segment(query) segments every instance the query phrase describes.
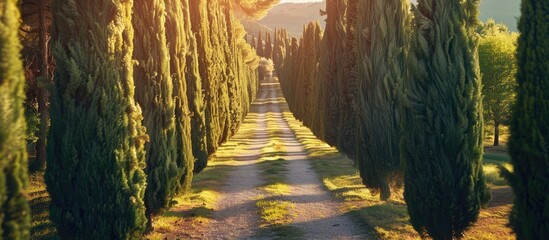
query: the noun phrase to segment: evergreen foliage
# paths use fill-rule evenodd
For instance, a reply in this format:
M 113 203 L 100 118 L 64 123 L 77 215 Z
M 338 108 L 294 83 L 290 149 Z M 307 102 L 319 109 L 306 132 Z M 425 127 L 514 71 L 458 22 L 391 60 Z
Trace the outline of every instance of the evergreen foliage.
M 146 224 L 145 209 L 143 200 L 146 186 L 144 146 L 148 138 L 141 123 L 143 119 L 140 108 L 134 100 L 133 64 L 132 59 L 134 33 L 131 20 L 133 1 L 129 0 L 121 1 L 99 0 L 94 2 L 65 0 L 53 1 L 53 51 L 57 66 L 56 80 L 52 93 L 51 118 L 51 127 L 48 143 L 48 158 L 45 179 L 51 200 L 50 209 L 50 218 L 57 225 L 59 237 L 66 239 L 133 239 L 140 238 Z
M 268 59 L 272 59 L 272 53 L 273 49 L 272 45 L 272 41 L 270 33 L 266 33 L 266 39 L 264 51 L 264 57 Z
M 549 136 L 549 84 L 549 27 L 549 2 L 542 0 L 531 0 L 522 2 L 522 15 L 519 21 L 519 27 L 520 35 L 518 43 L 517 60 L 518 66 L 517 81 L 518 85 L 517 92 L 517 99 L 511 121 L 511 137 L 509 143 L 509 152 L 512 158 L 513 172 L 506 174 L 515 194 L 514 206 L 510 218 L 510 222 L 516 234 L 518 239 L 549 239 L 549 157 L 547 136 Z
M 195 32 L 197 30 L 192 24 L 191 19 L 198 17 L 196 11 L 191 12 L 194 3 L 199 3 L 195 1 L 182 0 L 183 10 L 183 14 L 186 16 L 183 20 L 184 27 L 189 48 L 185 55 L 186 63 L 184 67 L 185 75 L 187 82 L 187 92 L 188 104 L 191 116 L 191 132 L 192 152 L 194 156 L 193 169 L 193 173 L 197 173 L 203 170 L 207 165 L 208 154 L 206 136 L 205 103 L 205 97 L 202 89 L 202 79 L 200 78 L 199 65 L 199 58 L 198 54 L 199 48 L 196 37 Z
M 326 10 L 327 16 L 325 32 L 322 41 L 321 53 L 319 67 L 321 71 L 319 82 L 322 82 L 321 93 L 322 99 L 324 100 L 321 104 L 325 105 L 325 109 L 323 112 L 323 117 L 325 124 L 324 130 L 321 134 L 326 142 L 334 147 L 342 141 L 339 135 L 340 126 L 341 104 L 343 92 L 341 82 L 345 81 L 344 77 L 345 73 L 342 67 L 345 60 L 345 22 L 346 0 L 326 0 Z
M 356 40 L 357 38 L 356 27 L 357 29 L 358 8 L 359 0 L 347 0 L 346 21 L 345 30 L 346 28 L 345 40 L 344 45 L 345 49 L 344 56 L 344 63 L 342 64 L 344 77 L 342 81 L 339 82 L 342 95 L 341 98 L 340 107 L 341 111 L 339 123 L 339 130 L 338 147 L 350 157 L 355 159 L 357 148 L 356 144 L 357 116 L 358 104 L 357 97 L 359 90 L 357 75 L 358 75 L 357 63 L 358 59 L 357 44 Z
M 147 130 L 150 140 L 145 146 L 146 156 L 146 162 L 147 186 L 145 194 L 145 203 L 149 226 L 152 227 L 152 216 L 157 214 L 166 207 L 179 188 L 178 184 L 182 174 L 178 165 L 177 152 L 178 147 L 176 139 L 175 112 L 173 93 L 173 85 L 171 76 L 169 51 L 167 47 L 166 28 L 166 8 L 164 0 L 150 0 L 134 5 L 132 20 L 135 32 L 133 57 L 137 63 L 134 69 L 135 93 L 135 99 L 142 109 L 144 118 L 143 123 Z M 149 36 L 157 36 L 152 38 Z
M 203 91 L 203 110 L 197 106 L 191 107 L 193 113 L 203 111 L 204 127 L 198 134 L 205 134 L 205 145 L 201 137 L 199 147 L 192 148 L 199 151 L 195 155 L 194 171 L 199 172 L 207 166 L 208 156 L 214 153 L 219 145 L 224 142 L 235 133 L 256 94 L 258 74 L 257 70 L 258 58 L 244 38 L 245 34 L 244 29 L 234 16 L 233 1 L 221 1 L 200 0 L 196 1 L 188 1 L 192 30 L 196 37 L 197 54 L 196 63 L 201 87 Z M 188 94 L 189 100 L 198 100 L 199 96 L 189 96 L 194 93 L 191 89 L 198 90 L 197 86 L 189 87 Z M 200 123 L 193 120 L 193 129 Z M 192 139 L 194 144 L 197 139 Z M 204 152 L 202 147 L 207 148 Z
M 263 41 L 262 34 L 263 33 L 259 32 L 257 43 L 256 50 L 256 52 L 259 57 L 265 57 L 264 52 L 264 45 Z
M 358 6 L 357 32 L 363 33 L 358 35 L 356 40 L 358 51 L 358 76 L 359 90 L 357 102 L 359 106 L 357 127 L 358 131 L 356 135 L 359 149 L 356 153 L 356 161 L 364 184 L 376 192 L 380 192 L 380 199 L 387 200 L 390 196 L 390 185 L 402 185 L 400 158 L 399 144 L 400 140 L 399 97 L 398 97 L 404 76 L 407 35 L 407 14 L 409 10 L 409 5 L 408 1 L 392 0 L 377 0 L 375 1 L 361 1 Z
M 412 224 L 421 235 L 429 234 L 433 239 L 445 239 L 460 238 L 465 230 L 477 220 L 481 204 L 487 202 L 488 195 L 482 168 L 483 136 L 483 126 L 481 86 L 477 49 L 478 41 L 475 31 L 478 8 L 478 0 L 440 2 L 432 0 L 419 0 L 414 12 L 414 29 L 408 63 L 409 75 L 405 85 L 405 99 L 402 108 L 402 127 L 401 152 L 405 170 L 405 190 L 404 194 Z
M 26 188 L 28 183 L 27 168 L 26 137 L 26 123 L 24 115 L 25 83 L 23 65 L 20 56 L 22 47 L 18 38 L 19 20 L 20 14 L 16 0 L 8 0 L 0 3 L 0 121 L 0 239 L 28 239 L 30 235 L 30 209 L 26 197 Z
M 188 10 L 183 8 L 182 0 L 166 0 L 166 29 L 167 43 L 169 48 L 171 80 L 172 78 L 173 91 L 172 95 L 175 106 L 175 111 L 176 145 L 174 146 L 177 153 L 175 157 L 177 165 L 181 172 L 179 179 L 179 192 L 189 190 L 193 175 L 194 160 L 191 130 L 191 115 L 189 107 L 190 100 L 187 96 L 187 83 L 195 80 L 192 78 L 187 79 L 185 71 L 188 62 L 186 57 L 191 51 L 191 41 L 192 33 L 189 25 L 186 24 L 189 22 L 189 14 Z

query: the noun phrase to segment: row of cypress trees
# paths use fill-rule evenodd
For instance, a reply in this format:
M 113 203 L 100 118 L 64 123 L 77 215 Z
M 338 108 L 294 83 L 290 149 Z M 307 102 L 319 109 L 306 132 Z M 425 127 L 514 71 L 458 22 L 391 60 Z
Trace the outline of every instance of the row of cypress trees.
M 206 168 L 208 157 L 214 153 L 219 145 L 234 134 L 256 94 L 258 58 L 253 50 L 245 41 L 243 28 L 236 19 L 230 1 L 201 0 L 157 0 L 141 2 L 100 0 L 92 3 L 81 1 L 54 1 L 53 6 L 53 31 L 52 44 L 57 65 L 55 85 L 52 90 L 51 127 L 48 145 L 46 184 L 51 197 L 50 215 L 63 239 L 139 239 L 143 232 L 152 227 L 152 217 L 168 207 L 173 197 L 189 188 L 193 174 Z
M 478 62 L 476 29 L 479 0 L 441 2 L 432 0 L 420 0 L 412 6 L 413 19 L 409 16 L 411 4 L 407 1 L 393 0 L 327 0 L 326 5 L 326 32 L 315 31 L 315 24 L 306 25 L 302 40 L 288 39 L 284 31 L 277 31 L 274 59 L 283 91 L 293 113 L 320 138 L 335 146 L 355 160 L 364 184 L 385 200 L 404 183 L 404 194 L 413 227 L 422 235 L 429 235 L 436 239 L 458 238 L 477 219 L 481 205 L 489 200 L 482 169 L 483 124 L 480 75 Z

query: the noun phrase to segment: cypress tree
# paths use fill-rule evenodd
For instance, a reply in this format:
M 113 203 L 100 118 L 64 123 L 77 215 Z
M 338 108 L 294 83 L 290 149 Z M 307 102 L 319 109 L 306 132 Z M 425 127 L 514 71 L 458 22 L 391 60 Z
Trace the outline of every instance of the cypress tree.
M 20 14 L 16 0 L 7 0 L 0 4 L 0 122 L 0 239 L 28 239 L 30 235 L 30 211 L 26 196 L 27 178 L 26 128 L 23 103 L 25 96 L 24 88 L 25 82 L 22 63 L 20 59 L 20 52 L 22 48 L 18 38 L 18 34 Z
M 185 72 L 185 68 L 187 65 L 186 55 L 191 51 L 190 34 L 192 37 L 192 32 L 190 32 L 190 25 L 187 30 L 185 25 L 189 20 L 189 12 L 183 10 L 183 5 L 181 0 L 165 0 L 167 13 L 166 18 L 166 33 L 170 56 L 170 68 L 173 85 L 173 96 L 175 107 L 176 146 L 177 153 L 176 158 L 177 164 L 182 173 L 180 180 L 180 190 L 184 191 L 190 188 L 193 175 L 194 159 L 192 144 L 191 127 L 191 121 L 189 105 L 189 99 L 187 96 L 187 86 L 189 81 L 193 81 L 192 78 L 187 79 Z
M 549 2 L 541 0 L 532 0 L 530 1 L 522 1 L 521 11 L 522 15 L 519 21 L 519 29 L 520 33 L 517 58 L 518 68 L 517 80 L 518 84 L 517 93 L 517 102 L 515 106 L 511 122 L 511 137 L 509 141 L 509 152 L 512 158 L 513 172 L 506 174 L 515 194 L 514 206 L 510 218 L 510 222 L 516 234 L 518 239 L 549 239 L 549 157 L 547 136 L 549 136 L 549 91 L 549 42 Z
M 357 31 L 361 33 L 357 37 L 358 56 L 360 56 L 358 67 L 359 93 L 358 92 L 359 114 L 357 141 L 359 145 L 356 161 L 364 184 L 368 187 L 380 193 L 380 199 L 387 200 L 390 196 L 390 185 L 401 185 L 400 156 L 399 146 L 400 138 L 400 129 L 398 109 L 398 97 L 399 89 L 402 83 L 405 63 L 407 20 L 409 5 L 408 1 L 394 0 L 369 0 L 358 3 Z
M 320 67 L 321 73 L 319 81 L 321 81 L 323 87 L 321 95 L 323 100 L 323 104 L 325 106 L 324 117 L 325 127 L 323 135 L 327 143 L 335 147 L 338 143 L 340 115 L 340 104 L 341 98 L 340 82 L 343 81 L 343 68 L 341 67 L 344 63 L 345 24 L 345 20 L 346 0 L 326 0 L 326 11 L 327 15 L 326 26 L 322 46 L 323 51 L 320 60 Z
M 272 41 L 270 33 L 267 32 L 266 35 L 266 40 L 264 52 L 264 57 L 268 59 L 272 59 Z
M 339 129 L 338 131 L 340 134 L 338 146 L 348 157 L 355 159 L 356 157 L 356 152 L 357 116 L 356 112 L 358 108 L 357 103 L 357 96 L 359 87 L 357 80 L 357 56 L 356 30 L 358 11 L 358 0 L 347 0 L 346 21 L 345 28 L 346 30 L 344 46 L 345 45 L 343 70 L 344 78 L 340 83 L 340 87 L 342 95 L 342 99 L 340 107 L 341 111 Z
M 264 42 L 263 44 L 262 34 L 260 30 L 258 37 L 257 43 L 256 52 L 259 57 L 264 57 Z
M 411 42 L 411 48 L 408 62 L 409 76 L 406 83 L 406 98 L 403 104 L 401 154 L 405 169 L 405 190 L 404 194 L 413 227 L 422 235 L 428 234 L 435 239 L 445 239 L 460 238 L 465 230 L 477 220 L 481 204 L 487 200 L 487 192 L 482 167 L 483 137 L 483 127 L 481 85 L 477 53 L 478 39 L 474 32 L 478 10 L 478 0 L 440 2 L 433 0 L 419 0 L 414 12 L 414 31 Z
M 146 157 L 147 188 L 145 194 L 145 203 L 149 230 L 152 230 L 152 217 L 168 206 L 170 200 L 176 193 L 179 187 L 178 185 L 181 175 L 178 164 L 177 153 L 178 146 L 176 140 L 175 111 L 173 99 L 173 88 L 170 69 L 170 58 L 168 54 L 165 25 L 166 21 L 165 17 L 166 13 L 164 0 L 149 0 L 134 5 L 132 22 L 135 30 L 134 47 L 133 57 L 138 63 L 134 69 L 135 91 L 135 98 L 143 110 L 144 125 L 151 140 L 145 145 Z
M 48 158 L 45 179 L 51 199 L 50 208 L 50 218 L 58 228 L 58 234 L 65 239 L 133 239 L 140 238 L 146 226 L 145 209 L 143 200 L 146 184 L 144 146 L 148 138 L 141 123 L 143 119 L 140 108 L 134 100 L 134 89 L 132 56 L 133 48 L 133 31 L 131 19 L 133 0 L 106 0 L 88 1 L 60 0 L 53 2 L 53 51 L 57 66 L 56 81 L 52 92 L 51 123 L 48 145 Z
M 201 81 L 202 91 L 204 91 L 204 130 L 206 145 L 206 157 L 199 161 L 195 161 L 194 170 L 195 173 L 202 171 L 207 165 L 208 157 L 211 152 L 213 152 L 214 134 L 215 126 L 218 126 L 216 119 L 212 119 L 213 116 L 217 116 L 217 114 L 212 112 L 218 109 L 212 106 L 212 102 L 217 102 L 217 95 L 212 93 L 212 88 L 215 84 L 216 79 L 210 76 L 215 66 L 209 63 L 214 57 L 214 55 L 209 28 L 217 27 L 214 24 L 210 25 L 210 20 L 208 14 L 208 1 L 204 0 L 197 0 L 195 1 L 189 1 L 189 8 L 191 15 L 191 26 L 196 38 L 198 55 L 198 68 Z
M 185 77 L 187 81 L 187 94 L 189 110 L 191 111 L 191 133 L 192 151 L 194 156 L 193 173 L 197 173 L 203 170 L 207 165 L 208 155 L 206 135 L 205 106 L 205 96 L 203 93 L 202 82 L 199 70 L 199 49 L 195 33 L 199 25 L 193 25 L 192 23 L 193 22 L 200 21 L 200 19 L 196 20 L 199 16 L 194 4 L 198 4 L 197 1 L 182 0 L 184 18 L 183 19 L 183 23 L 189 48 L 185 56 L 186 60 L 185 69 Z

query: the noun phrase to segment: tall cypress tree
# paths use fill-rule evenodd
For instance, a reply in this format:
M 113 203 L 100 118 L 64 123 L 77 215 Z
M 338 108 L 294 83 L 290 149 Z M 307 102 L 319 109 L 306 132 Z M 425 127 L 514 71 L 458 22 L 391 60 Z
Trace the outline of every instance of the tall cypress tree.
M 387 200 L 390 196 L 390 184 L 395 183 L 401 185 L 400 156 L 399 146 L 400 138 L 400 127 L 398 109 L 398 94 L 403 80 L 404 72 L 409 4 L 407 1 L 395 0 L 371 0 L 358 3 L 357 31 L 361 33 L 357 37 L 357 43 L 359 60 L 358 69 L 359 91 L 358 96 L 359 110 L 358 114 L 359 118 L 357 140 L 359 147 L 357 151 L 357 161 L 363 182 L 368 187 L 380 192 L 381 200 Z
M 510 221 L 518 239 L 549 239 L 549 155 L 548 151 L 549 147 L 547 139 L 549 135 L 549 82 L 549 31 L 549 2 L 541 0 L 531 0 L 522 2 L 522 15 L 519 22 L 519 30 L 521 34 L 519 38 L 517 59 L 518 67 L 517 81 L 518 83 L 517 100 L 511 122 L 511 137 L 509 141 L 509 152 L 512 158 L 513 172 L 506 174 L 515 194 L 514 206 L 510 217 Z
M 212 101 L 216 102 L 217 96 L 213 94 L 210 86 L 215 85 L 214 81 L 217 80 L 209 76 L 215 66 L 209 65 L 208 61 L 212 61 L 214 52 L 212 44 L 210 40 L 210 33 L 209 28 L 214 26 L 210 26 L 210 21 L 208 15 L 208 0 L 197 0 L 195 1 L 189 0 L 189 10 L 191 14 L 191 24 L 193 32 L 195 33 L 197 45 L 197 61 L 200 79 L 201 81 L 201 89 L 204 93 L 204 122 L 205 146 L 207 147 L 204 158 L 197 159 L 200 161 L 195 161 L 194 170 L 195 173 L 199 172 L 206 168 L 209 154 L 211 153 L 214 148 L 213 143 L 213 131 L 212 127 L 218 125 L 214 118 L 213 120 L 212 117 L 217 115 L 212 113 L 212 111 L 217 109 L 212 107 Z
M 266 35 L 266 39 L 264 53 L 265 56 L 264 57 L 268 59 L 272 59 L 272 43 L 271 34 L 267 32 Z
M 401 152 L 405 168 L 405 196 L 412 225 L 422 235 L 428 234 L 435 239 L 446 239 L 459 238 L 468 227 L 477 220 L 481 204 L 486 201 L 487 193 L 482 167 L 483 137 L 483 127 L 481 85 L 477 53 L 478 39 L 474 32 L 478 10 L 478 0 L 456 1 L 419 0 L 414 12 L 414 31 L 411 42 L 411 48 L 408 62 L 409 76 L 406 83 L 406 98 L 403 104 Z
M 264 57 L 264 45 L 261 31 L 260 30 L 258 37 L 256 49 L 256 52 L 259 57 Z
M 144 125 L 151 140 L 145 145 L 146 159 L 147 188 L 145 194 L 145 204 L 150 230 L 152 227 L 152 217 L 168 206 L 170 200 L 176 194 L 181 174 L 178 164 L 177 151 L 180 147 L 176 140 L 175 113 L 173 94 L 173 86 L 170 69 L 170 60 L 166 37 L 165 19 L 166 13 L 164 0 L 149 0 L 134 5 L 132 22 L 135 30 L 134 47 L 133 57 L 137 62 L 134 72 L 135 87 L 136 91 L 135 98 L 143 110 Z
M 203 170 L 207 166 L 208 154 L 206 135 L 205 106 L 205 96 L 203 93 L 202 82 L 199 69 L 199 48 L 195 34 L 200 25 L 196 24 L 192 24 L 192 22 L 200 21 L 200 16 L 196 10 L 197 1 L 181 0 L 184 14 L 183 23 L 186 34 L 188 49 L 185 56 L 186 60 L 185 69 L 185 77 L 187 81 L 187 92 L 188 104 L 191 115 L 191 134 L 192 150 L 194 157 L 193 172 L 197 173 Z M 191 19 L 196 19 L 191 21 Z
M 357 64 L 358 58 L 356 37 L 357 39 L 357 31 L 356 33 L 358 13 L 358 0 L 347 0 L 346 21 L 345 27 L 346 31 L 344 44 L 345 48 L 344 55 L 343 72 L 344 76 L 343 81 L 339 82 L 342 96 L 341 97 L 340 108 L 341 110 L 339 126 L 339 141 L 338 145 L 340 150 L 346 154 L 351 158 L 355 159 L 357 147 L 356 148 L 357 113 L 358 105 L 357 97 L 359 90 L 357 75 Z
M 52 92 L 51 123 L 48 145 L 48 158 L 45 178 L 51 199 L 50 208 L 50 218 L 57 226 L 59 235 L 65 239 L 133 239 L 140 238 L 146 226 L 145 209 L 143 200 L 146 186 L 144 146 L 148 138 L 141 123 L 143 119 L 140 108 L 134 100 L 133 64 L 132 60 L 133 44 L 133 31 L 131 17 L 133 0 L 105 0 L 89 1 L 59 0 L 53 2 L 53 51 L 57 66 L 56 81 Z
M 323 100 L 323 105 L 326 106 L 324 111 L 323 118 L 325 123 L 324 136 L 326 142 L 335 147 L 338 143 L 340 115 L 340 104 L 341 98 L 340 82 L 343 81 L 343 68 L 344 60 L 345 24 L 345 20 L 346 0 L 326 0 L 326 10 L 327 14 L 326 27 L 324 34 L 322 45 L 322 52 L 320 60 L 320 69 L 321 73 L 319 81 L 321 81 L 323 87 L 321 95 Z
M 192 32 L 185 23 L 189 21 L 189 11 L 183 8 L 182 0 L 166 0 L 166 8 L 167 12 L 166 19 L 166 33 L 170 56 L 170 67 L 171 77 L 173 84 L 173 96 L 175 107 L 176 146 L 177 153 L 176 158 L 177 164 L 182 173 L 180 180 L 180 190 L 184 191 L 190 188 L 193 175 L 194 159 L 192 144 L 191 127 L 191 119 L 189 105 L 189 99 L 187 96 L 187 86 L 189 81 L 193 81 L 193 78 L 187 79 L 185 72 L 187 61 L 186 55 L 191 52 L 191 41 Z
M 24 90 L 25 82 L 23 71 L 23 65 L 20 59 L 20 52 L 22 48 L 18 38 L 19 21 L 20 15 L 16 0 L 7 0 L 0 4 L 0 122 L 0 239 L 28 239 L 30 226 L 30 212 L 25 193 L 28 179 L 27 172 L 26 135 L 26 127 L 23 103 L 25 94 Z

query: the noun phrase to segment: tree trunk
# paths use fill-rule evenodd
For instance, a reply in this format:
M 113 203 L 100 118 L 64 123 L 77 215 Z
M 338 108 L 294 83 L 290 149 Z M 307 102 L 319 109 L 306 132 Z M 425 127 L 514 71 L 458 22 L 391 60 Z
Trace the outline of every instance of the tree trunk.
M 38 110 L 40 114 L 40 124 L 37 143 L 36 146 L 36 165 L 40 171 L 45 169 L 46 157 L 46 142 L 49 118 L 49 112 L 48 107 L 49 93 L 47 88 L 42 84 L 39 90 L 38 103 Z M 42 81 L 49 81 L 50 77 L 49 70 L 49 57 L 48 40 L 47 17 L 46 13 L 47 9 L 47 1 L 43 0 L 39 2 L 39 42 L 41 51 L 40 55 L 41 63 L 41 72 L 40 77 Z
M 500 133 L 499 128 L 500 124 L 497 122 L 495 122 L 494 127 L 494 142 L 493 146 L 499 146 L 499 137 Z

